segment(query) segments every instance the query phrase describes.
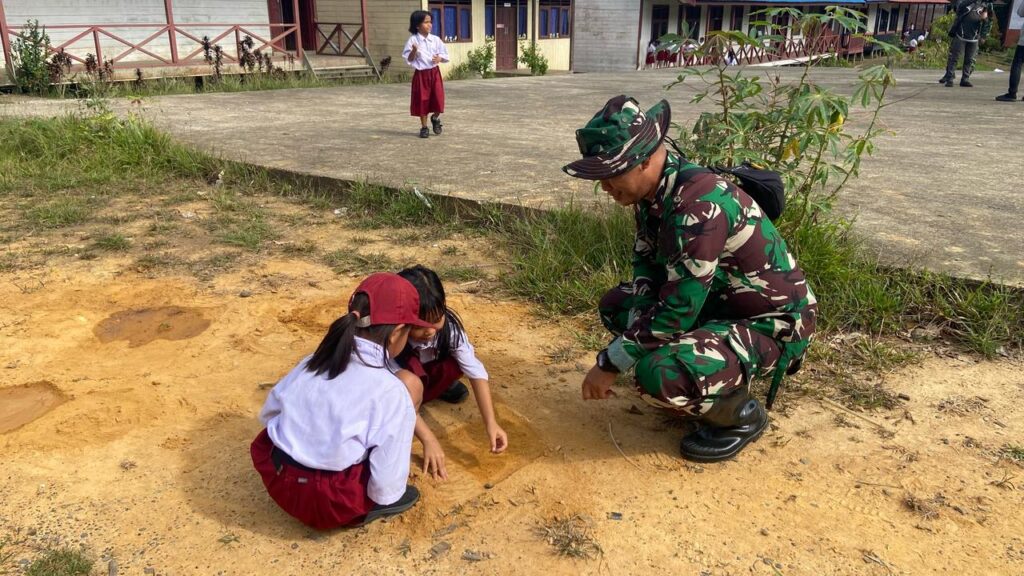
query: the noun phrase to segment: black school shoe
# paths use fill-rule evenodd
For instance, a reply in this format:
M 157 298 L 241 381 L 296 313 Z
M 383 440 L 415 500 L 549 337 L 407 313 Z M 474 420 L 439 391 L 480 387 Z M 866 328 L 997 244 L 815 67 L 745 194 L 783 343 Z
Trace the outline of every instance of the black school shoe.
M 940 84 L 945 84 L 949 82 L 954 78 L 951 76 L 944 75 L 943 77 L 938 80 L 939 85 Z
M 438 116 L 433 116 L 430 118 L 434 134 L 438 135 L 442 134 L 443 128 L 443 124 Z
M 998 96 L 994 99 L 997 101 L 1006 102 L 1014 102 L 1017 100 L 1016 96 L 1008 93 L 1003 95 Z
M 969 88 L 975 86 L 968 80 L 963 80 L 962 78 L 959 85 L 962 87 L 967 87 Z
M 445 402 L 453 404 L 458 404 L 465 401 L 469 394 L 468 388 L 461 381 L 455 381 L 445 392 L 438 396 L 439 399 Z
M 401 498 L 394 503 L 387 505 L 376 505 L 367 515 L 363 522 L 360 526 L 364 526 L 376 520 L 391 516 L 397 515 L 408 510 L 413 507 L 420 497 L 420 493 L 416 487 L 409 485 Z
M 421 138 L 429 138 L 429 129 L 426 127 L 422 127 L 420 131 L 419 136 Z

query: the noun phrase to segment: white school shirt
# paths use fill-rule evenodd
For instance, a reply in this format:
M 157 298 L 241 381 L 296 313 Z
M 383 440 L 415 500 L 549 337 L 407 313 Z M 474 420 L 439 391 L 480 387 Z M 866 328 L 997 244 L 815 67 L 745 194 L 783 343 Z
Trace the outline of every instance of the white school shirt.
M 461 343 L 457 346 L 452 346 L 451 354 L 456 360 L 465 376 L 470 379 L 488 380 L 489 376 L 482 362 L 475 356 L 475 351 L 466 334 L 462 332 Z M 417 353 L 421 362 L 425 363 L 437 360 L 439 333 L 429 340 L 425 341 L 417 341 L 410 339 L 409 343 Z M 458 334 L 453 334 L 453 343 L 455 338 Z
M 394 374 L 398 367 L 391 359 L 382 367 L 383 347 L 361 338 L 355 338 L 355 350 L 345 371 L 332 380 L 307 370 L 306 365 L 311 356 L 304 359 L 272 389 L 259 416 L 275 446 L 303 465 L 319 470 L 340 471 L 365 460 L 369 451 L 370 476 L 367 494 L 375 503 L 385 505 L 398 501 L 405 493 L 409 472 L 411 447 L 416 417 L 415 409 L 406 387 Z
M 444 43 L 439 37 L 432 34 L 425 37 L 418 33 L 411 36 L 404 47 L 402 55 L 403 60 L 412 67 L 417 70 L 428 70 L 437 66 L 432 60 L 434 55 L 440 55 L 442 63 L 447 63 L 450 61 L 448 52 Z M 410 62 L 409 59 L 414 43 L 418 48 L 417 57 Z

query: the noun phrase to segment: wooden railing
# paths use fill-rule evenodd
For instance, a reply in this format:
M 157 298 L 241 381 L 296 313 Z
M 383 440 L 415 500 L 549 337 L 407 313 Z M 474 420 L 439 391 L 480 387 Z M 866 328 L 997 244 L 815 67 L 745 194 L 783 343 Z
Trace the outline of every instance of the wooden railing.
M 231 38 L 234 43 L 233 50 L 222 51 L 222 57 L 229 62 L 238 62 L 239 47 L 244 37 L 248 36 L 256 43 L 252 51 L 269 49 L 273 52 L 291 54 L 301 51 L 301 40 L 298 24 L 259 23 L 255 24 L 232 24 L 203 23 L 190 25 L 167 24 L 54 25 L 44 27 L 49 32 L 59 31 L 70 33 L 72 37 L 48 48 L 54 53 L 63 51 L 73 61 L 84 65 L 90 54 L 100 63 L 111 61 L 114 68 L 127 68 L 161 66 L 181 66 L 205 63 L 204 39 L 196 29 L 219 31 L 216 35 L 205 34 L 211 45 L 216 45 L 226 38 Z M 196 43 L 196 48 L 183 56 L 178 53 L 178 40 L 179 36 Z M 5 38 L 4 47 L 8 47 L 10 39 L 23 37 L 24 26 L 8 26 L 9 38 Z M 149 33 L 143 40 L 134 42 L 125 38 L 125 32 L 141 31 Z M 296 52 L 285 49 L 285 40 L 291 35 L 295 36 Z M 110 44 L 111 39 L 119 47 L 112 53 L 103 51 L 103 43 Z M 269 35 L 258 34 L 252 31 L 259 28 L 273 30 Z M 89 39 L 85 46 L 81 46 L 83 39 Z M 167 54 L 157 53 L 166 47 Z M 140 60 L 138 56 L 149 57 Z
M 841 36 L 829 30 L 820 34 L 791 38 L 783 40 L 767 39 L 759 43 L 744 45 L 734 45 L 733 51 L 738 64 L 758 64 L 809 57 L 833 55 L 848 52 L 840 43 Z M 714 65 L 727 58 L 727 54 L 719 54 L 715 52 L 700 54 L 696 44 L 691 44 L 689 51 L 684 45 L 675 61 L 670 62 L 669 67 L 683 66 Z
M 355 49 L 359 56 L 367 57 L 367 50 L 365 46 L 365 28 L 362 24 L 326 22 L 317 21 L 316 26 L 317 37 L 316 42 L 316 53 L 322 55 L 349 56 L 351 50 Z M 360 43 L 360 37 L 364 37 L 364 41 Z

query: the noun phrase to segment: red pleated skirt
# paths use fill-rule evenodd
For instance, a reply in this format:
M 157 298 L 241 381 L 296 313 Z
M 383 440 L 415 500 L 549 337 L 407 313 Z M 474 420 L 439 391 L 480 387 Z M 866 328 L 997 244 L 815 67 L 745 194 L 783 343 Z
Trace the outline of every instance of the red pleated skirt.
M 411 115 L 418 117 L 434 114 L 439 114 L 444 112 L 445 97 L 442 77 L 439 67 L 435 67 L 428 70 L 417 70 L 412 79 Z
M 251 446 L 251 456 L 255 468 L 259 473 L 270 496 L 283 510 L 305 524 L 317 530 L 327 530 L 361 524 L 375 504 L 366 494 L 370 475 L 369 462 L 358 463 L 343 471 L 336 472 L 332 471 L 307 470 L 285 464 L 277 471 L 271 456 L 274 446 L 265 429 L 256 437 Z

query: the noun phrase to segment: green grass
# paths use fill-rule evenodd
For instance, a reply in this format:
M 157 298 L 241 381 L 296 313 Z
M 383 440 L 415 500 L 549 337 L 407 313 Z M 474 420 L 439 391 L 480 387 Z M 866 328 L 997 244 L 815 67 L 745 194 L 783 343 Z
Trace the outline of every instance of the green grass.
M 1006 444 L 1001 451 L 1001 457 L 1005 458 L 1018 463 L 1024 463 L 1024 446 Z
M 101 250 L 121 252 L 129 250 L 131 247 L 131 240 L 120 234 L 116 233 L 114 234 L 107 234 L 96 239 L 93 245 L 96 248 Z
M 216 174 L 222 163 L 194 149 L 174 143 L 170 137 L 139 120 L 120 120 L 109 114 L 91 117 L 69 116 L 52 119 L 0 119 L 0 196 L 22 191 L 52 193 L 71 190 L 88 189 L 92 192 L 130 189 L 145 185 L 161 185 L 169 174 L 187 178 L 207 178 Z M 82 214 L 84 208 L 80 203 L 72 214 Z M 32 213 L 46 219 L 45 211 L 37 210 Z M 61 212 L 53 206 L 52 211 Z
M 393 190 L 361 183 L 345 188 L 323 181 L 282 176 L 263 169 L 225 162 L 171 141 L 166 135 L 137 120 L 125 121 L 104 115 L 40 120 L 0 119 L 0 197 L 15 197 L 26 187 L 57 193 L 24 209 L 28 221 L 40 227 L 66 227 L 91 217 L 97 191 L 144 185 L 157 187 L 172 178 L 212 180 L 223 173 L 224 187 L 207 199 L 217 214 L 206 223 L 222 242 L 256 251 L 276 235 L 269 215 L 248 194 L 274 194 L 302 199 L 313 207 L 346 207 L 345 222 L 369 227 L 401 228 L 395 242 L 421 242 L 457 231 L 478 236 L 500 248 L 503 267 L 499 282 L 508 293 L 537 304 L 548 313 L 593 317 L 596 304 L 603 292 L 629 277 L 634 224 L 631 212 L 612 206 L 595 209 L 574 205 L 543 212 L 515 211 L 492 207 L 475 207 L 446 198 L 425 198 L 409 190 Z M 888 336 L 917 325 L 935 325 L 964 348 L 992 357 L 1004 349 L 1012 353 L 1024 347 L 1024 291 L 988 282 L 974 282 L 920 270 L 886 268 L 863 247 L 845 222 L 835 218 L 796 229 L 781 225 L 820 302 L 819 333 L 859 331 L 874 336 Z M 361 254 L 352 249 L 327 254 L 323 260 L 338 271 L 355 272 L 396 268 L 399 264 L 382 254 Z M 906 360 L 897 353 L 878 347 L 852 351 L 865 364 L 881 369 Z M 175 257 L 166 254 L 145 256 L 137 263 L 142 270 L 180 265 Z M 455 281 L 479 276 L 459 267 L 456 255 L 448 256 L 452 263 L 444 272 Z M 178 228 L 169 215 L 156 224 L 153 234 L 172 233 Z
M 341 249 L 326 254 L 323 258 L 324 263 L 334 269 L 336 273 L 349 273 L 358 272 L 366 275 L 378 271 L 397 271 L 401 265 L 383 253 L 375 253 L 363 254 L 351 249 Z
M 54 91 L 51 96 L 70 98 L 129 98 L 133 99 L 171 95 L 201 93 L 240 92 L 306 88 L 320 88 L 350 85 L 383 84 L 407 81 L 407 76 L 401 75 L 387 76 L 380 80 L 373 78 L 321 79 L 299 71 L 300 66 L 296 63 L 296 71 L 281 75 L 270 75 L 263 73 L 225 75 L 218 81 L 211 75 L 203 78 L 202 87 L 197 89 L 195 78 L 160 78 L 144 80 L 140 83 L 134 82 L 83 82 L 77 91 Z
M 29 566 L 26 572 L 26 576 L 87 576 L 92 572 L 93 562 L 82 552 L 66 548 L 58 550 L 49 550 L 45 552 Z
M 25 216 L 30 223 L 45 228 L 58 228 L 70 226 L 84 222 L 91 216 L 92 210 L 87 201 L 74 197 L 65 197 L 33 206 L 26 210 Z

